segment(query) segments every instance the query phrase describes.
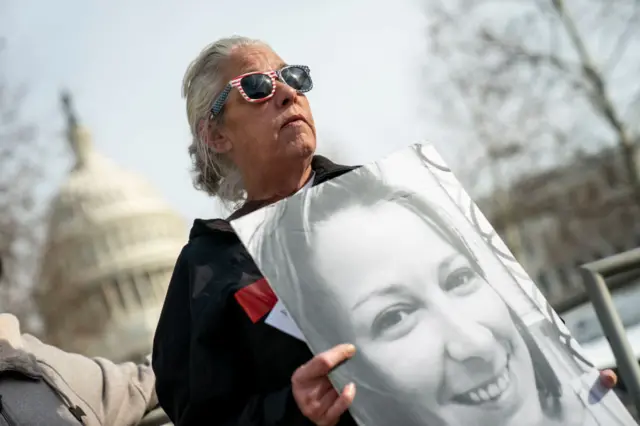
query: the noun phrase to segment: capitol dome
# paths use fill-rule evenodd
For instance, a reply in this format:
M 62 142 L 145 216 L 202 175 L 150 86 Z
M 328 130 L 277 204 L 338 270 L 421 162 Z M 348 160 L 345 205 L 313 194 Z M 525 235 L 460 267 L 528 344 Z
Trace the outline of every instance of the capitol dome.
M 68 138 L 75 155 L 76 163 L 52 203 L 40 283 L 37 290 L 36 299 L 44 324 L 44 337 L 47 342 L 68 350 L 92 356 L 104 356 L 116 361 L 139 359 L 150 352 L 153 336 L 176 259 L 187 238 L 187 231 L 184 220 L 164 201 L 156 190 L 142 177 L 117 165 L 94 149 L 88 132 L 79 126 L 71 110 L 69 98 L 65 96 L 65 108 L 68 120 Z

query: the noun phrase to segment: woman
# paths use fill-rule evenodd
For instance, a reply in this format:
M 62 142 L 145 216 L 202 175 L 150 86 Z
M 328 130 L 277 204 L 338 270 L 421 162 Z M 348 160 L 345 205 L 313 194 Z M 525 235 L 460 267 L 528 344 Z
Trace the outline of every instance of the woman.
M 354 342 L 359 352 L 334 378 L 339 387 L 353 380 L 359 386 L 359 405 L 351 410 L 362 425 L 472 425 L 515 426 L 629 424 L 606 408 L 586 410 L 583 402 L 567 382 L 576 379 L 574 368 L 588 373 L 588 367 L 571 358 L 571 366 L 550 364 L 557 358 L 547 358 L 555 345 L 541 347 L 549 338 L 536 339 L 518 316 L 491 285 L 490 279 L 503 285 L 511 279 L 501 268 L 493 268 L 490 278 L 467 243 L 443 212 L 420 197 L 388 186 L 366 167 L 342 178 L 268 208 L 267 218 L 249 242 L 249 250 L 299 323 L 313 351 L 323 351 L 343 341 Z M 548 334 L 550 322 L 543 321 L 533 330 Z M 244 235 L 243 221 L 235 225 Z
M 242 425 L 319 425 L 354 424 L 345 412 L 354 396 L 354 389 L 350 387 L 338 394 L 331 386 L 326 376 L 330 367 L 353 355 L 353 346 L 341 346 L 313 358 L 306 344 L 264 324 L 265 315 L 273 305 L 273 294 L 226 220 L 196 220 L 190 234 L 189 241 L 179 256 L 168 290 L 154 340 L 153 365 L 157 380 L 156 388 L 160 403 L 174 423 L 180 426 L 199 424 Z M 196 187 L 232 205 L 243 204 L 228 220 L 240 217 L 260 207 L 286 197 L 307 186 L 314 185 L 350 171 L 350 167 L 339 166 L 314 154 L 316 146 L 315 126 L 306 93 L 313 87 L 307 66 L 288 65 L 264 43 L 242 37 L 232 37 L 220 40 L 205 48 L 188 69 L 184 79 L 183 89 L 193 141 L 189 149 L 194 165 Z
M 276 300 L 258 269 L 229 225 L 229 221 L 295 193 L 305 187 L 324 182 L 348 172 L 354 168 L 337 165 L 315 154 L 316 142 L 315 126 L 306 93 L 312 88 L 310 72 L 306 66 L 289 66 L 263 42 L 241 37 L 220 39 L 204 49 L 188 68 L 183 85 L 188 120 L 193 138 L 189 151 L 194 165 L 194 182 L 196 187 L 237 209 L 227 220 L 195 220 L 189 240 L 179 257 L 168 290 L 154 340 L 153 365 L 157 381 L 156 388 L 161 405 L 177 426 L 215 423 L 222 425 L 353 425 L 353 419 L 345 412 L 356 393 L 351 385 L 337 393 L 327 378 L 327 372 L 354 354 L 353 345 L 341 345 L 313 357 L 306 344 L 266 324 L 264 319 Z

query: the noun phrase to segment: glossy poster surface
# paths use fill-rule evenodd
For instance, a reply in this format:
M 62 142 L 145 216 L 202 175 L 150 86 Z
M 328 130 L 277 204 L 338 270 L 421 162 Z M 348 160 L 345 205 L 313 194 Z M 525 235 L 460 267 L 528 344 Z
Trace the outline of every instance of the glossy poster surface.
M 341 343 L 354 343 L 358 354 L 332 374 L 331 379 L 340 390 L 350 381 L 357 385 L 357 395 L 350 412 L 362 426 L 448 426 L 637 425 L 613 392 L 604 393 L 597 383 L 598 374 L 550 306 L 430 144 L 411 147 L 239 219 L 231 223 L 278 298 L 315 354 Z

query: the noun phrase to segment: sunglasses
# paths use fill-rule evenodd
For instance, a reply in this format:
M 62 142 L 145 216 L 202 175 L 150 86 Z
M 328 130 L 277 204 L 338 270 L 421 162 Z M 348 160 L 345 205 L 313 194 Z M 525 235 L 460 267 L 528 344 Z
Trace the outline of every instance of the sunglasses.
M 232 89 L 236 88 L 247 102 L 254 103 L 267 101 L 274 96 L 276 89 L 276 79 L 291 87 L 299 93 L 305 93 L 310 91 L 313 87 L 310 71 L 309 67 L 301 65 L 288 65 L 276 71 L 254 72 L 247 73 L 239 76 L 230 81 L 213 103 L 210 111 L 213 118 L 219 115 Z

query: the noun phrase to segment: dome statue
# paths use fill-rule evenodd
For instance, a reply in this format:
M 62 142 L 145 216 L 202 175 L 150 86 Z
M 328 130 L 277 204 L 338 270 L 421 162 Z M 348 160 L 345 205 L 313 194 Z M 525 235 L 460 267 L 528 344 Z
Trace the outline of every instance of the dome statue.
M 67 137 L 75 155 L 75 165 L 52 203 L 45 250 L 43 254 L 41 280 L 37 286 L 36 300 L 43 322 L 45 340 L 64 349 L 92 356 L 105 356 L 115 361 L 138 360 L 150 352 L 152 340 L 173 268 L 178 255 L 187 238 L 187 229 L 183 218 L 172 209 L 149 183 L 139 175 L 120 167 L 94 149 L 89 133 L 79 125 L 72 110 L 70 96 L 64 95 L 63 102 L 68 124 Z

